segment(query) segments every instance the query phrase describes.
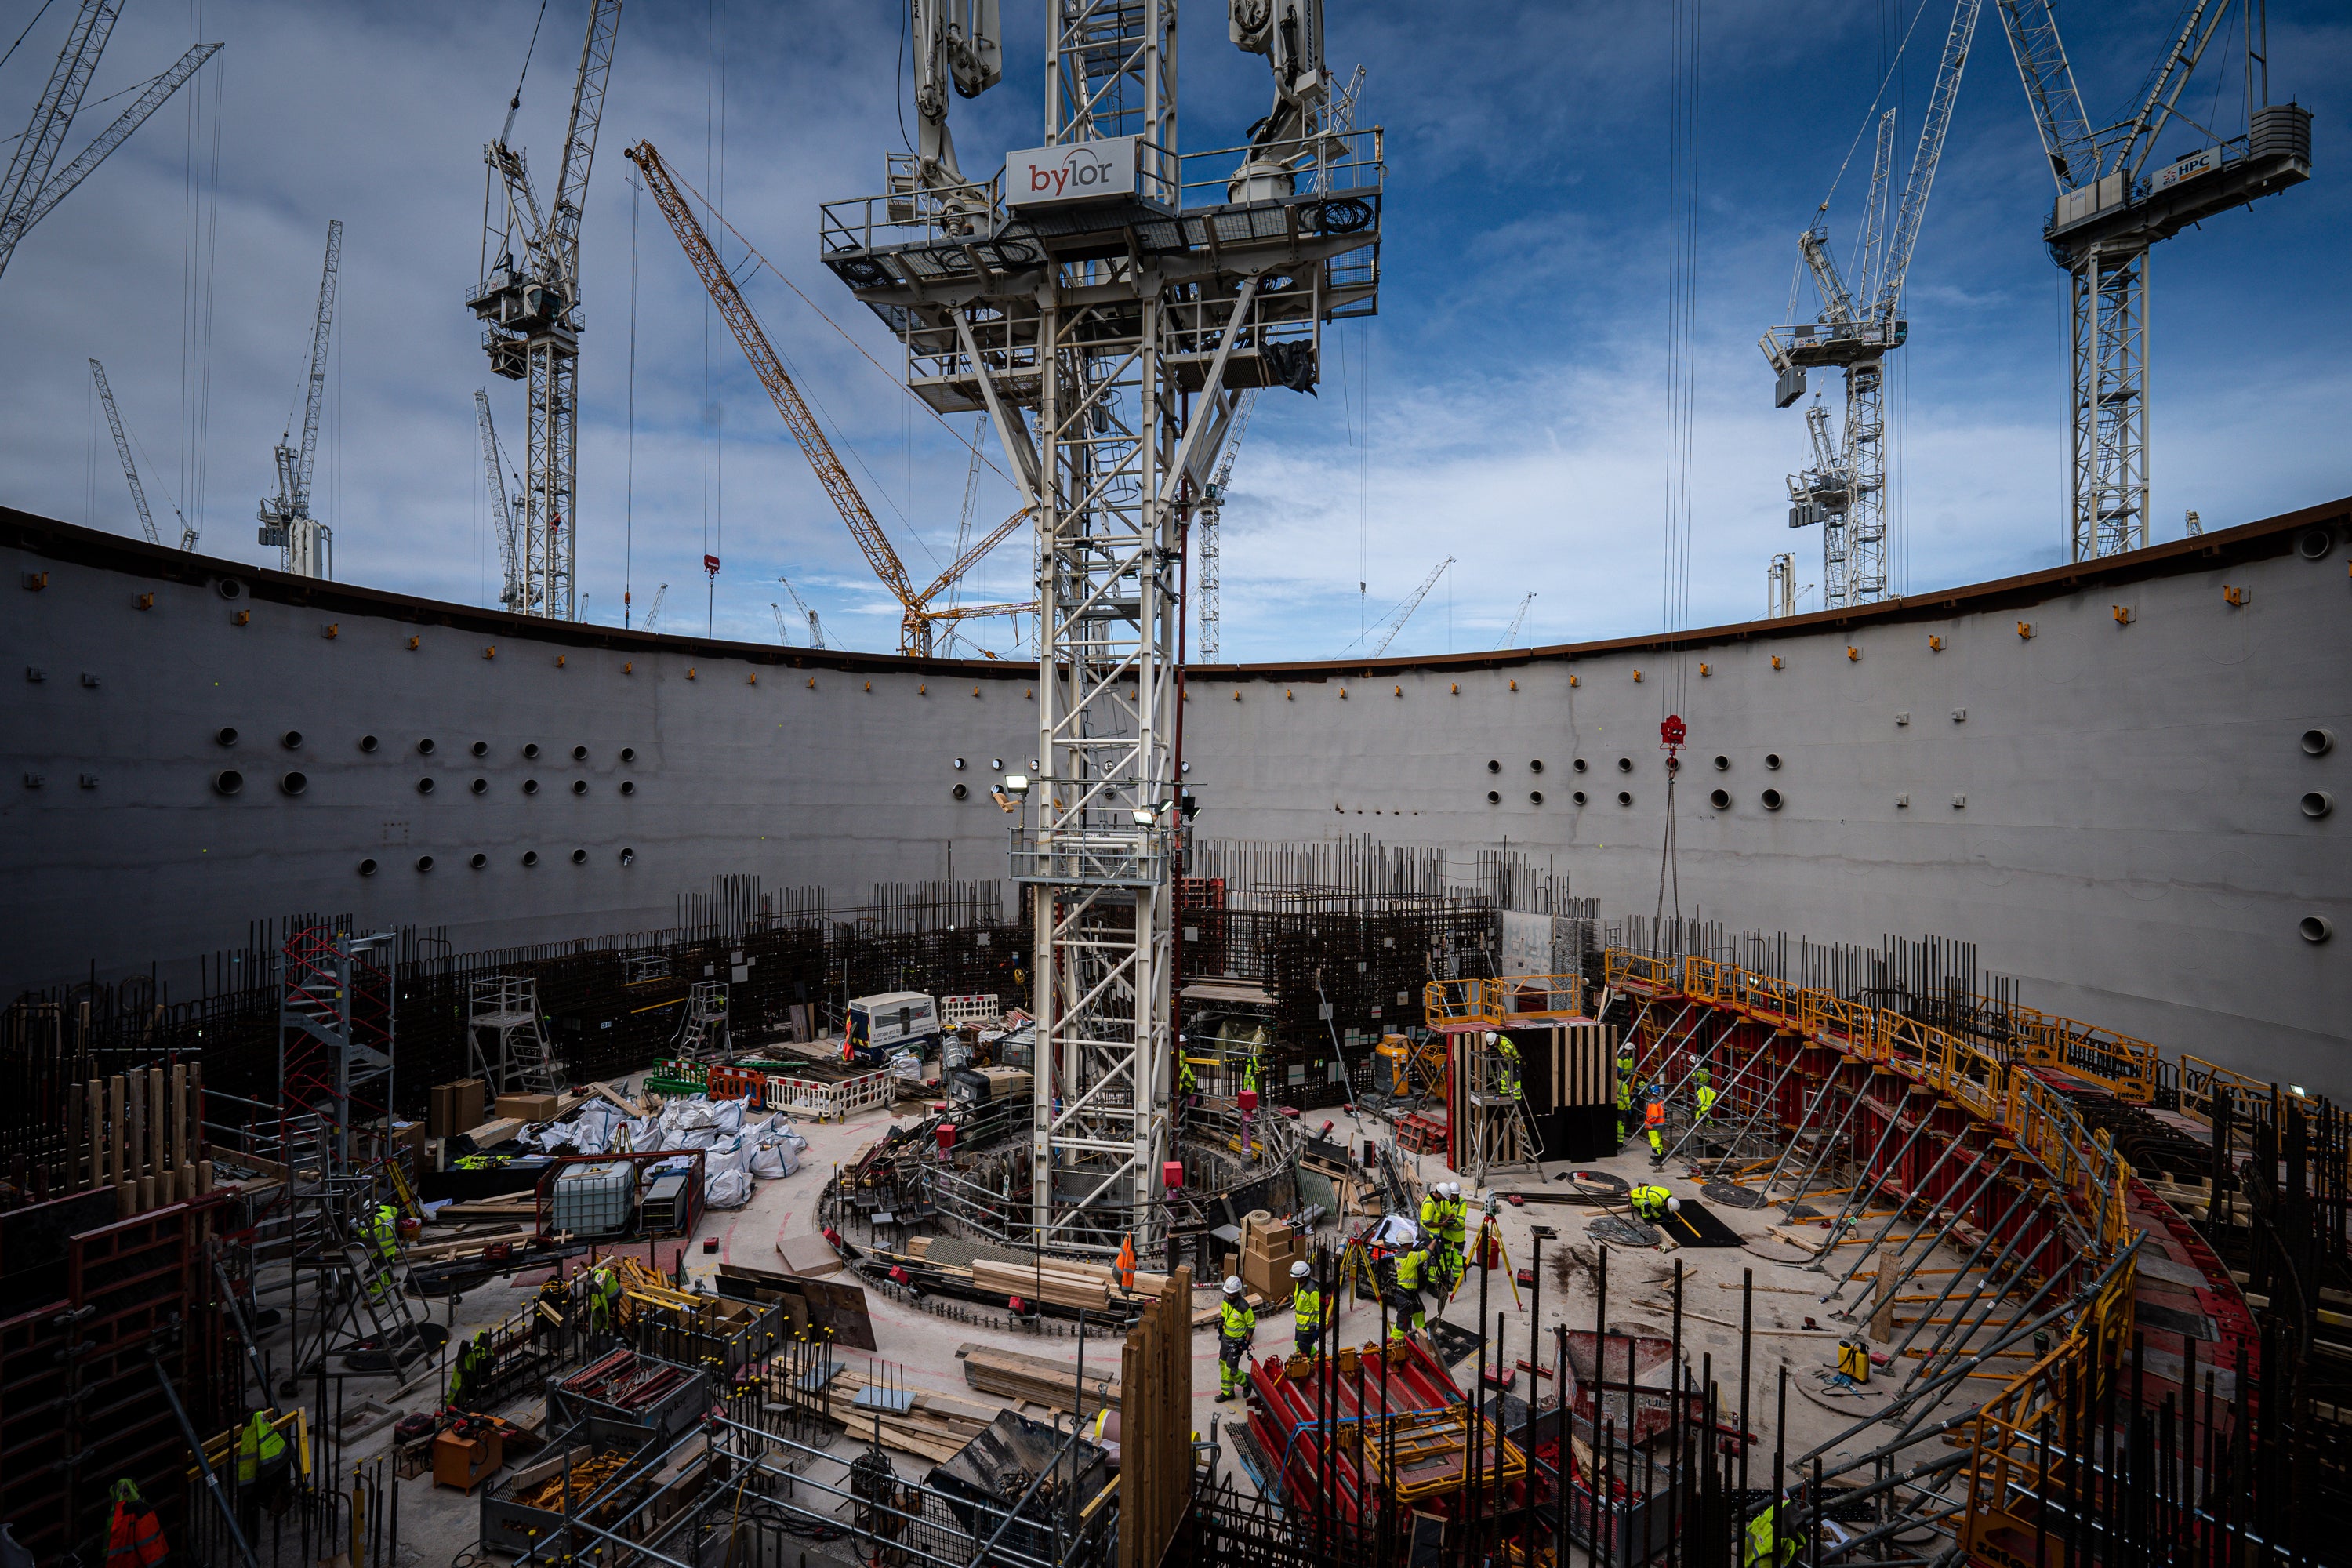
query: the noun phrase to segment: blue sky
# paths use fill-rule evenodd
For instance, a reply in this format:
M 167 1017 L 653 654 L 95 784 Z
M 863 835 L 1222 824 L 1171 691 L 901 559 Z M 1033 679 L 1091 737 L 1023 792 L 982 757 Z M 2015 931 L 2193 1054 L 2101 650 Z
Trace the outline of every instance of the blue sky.
M 1334 655 L 1449 553 L 1455 563 L 1390 651 L 1490 648 L 1531 591 L 1522 645 L 1624 634 L 1659 625 L 1664 499 L 1668 8 L 1648 4 L 1360 5 L 1331 0 L 1328 56 L 1368 71 L 1358 121 L 1385 127 L 1390 172 L 1382 315 L 1334 333 L 1320 397 L 1267 394 L 1237 462 L 1223 556 L 1228 658 Z M 326 220 L 347 223 L 335 362 L 317 490 L 348 579 L 450 599 L 492 602 L 499 576 L 473 425 L 472 389 L 488 384 L 507 440 L 522 432 L 517 389 L 488 376 L 461 295 L 476 278 L 484 141 L 497 132 L 539 7 L 533 0 L 377 8 L 231 0 L 130 1 L 89 98 L 131 87 L 200 38 L 226 52 L 20 246 L 0 289 L 0 500 L 130 533 L 137 525 L 89 384 L 88 357 L 103 358 L 156 489 L 199 506 L 208 552 L 264 563 L 251 517 L 298 387 Z M 786 572 L 838 641 L 891 648 L 898 619 L 647 202 L 636 232 L 635 419 L 630 436 L 631 204 L 621 148 L 646 136 L 849 335 L 764 274 L 748 290 L 918 578 L 950 555 L 968 468 L 963 449 L 866 357 L 896 365 L 888 338 L 814 261 L 817 203 L 879 188 L 883 153 L 899 144 L 899 11 L 889 6 L 631 4 L 625 16 L 585 228 L 581 577 L 591 619 L 617 621 L 625 579 L 643 608 L 667 581 L 662 626 L 772 641 Z M 1895 79 L 1908 151 L 1950 10 L 1945 0 L 1703 6 L 1692 622 L 1759 614 L 1768 556 L 1796 549 L 1801 584 L 1819 583 L 1818 537 L 1784 528 L 1780 482 L 1802 444 L 1798 411 L 1775 411 L 1756 334 L 1785 315 L 1796 239 L 1866 118 L 1887 51 L 1918 21 Z M 1919 590 L 2030 569 L 2063 559 L 2063 286 L 2038 237 L 2053 194 L 1995 9 L 1987 5 L 1907 291 L 1911 342 L 1898 357 L 1896 583 Z M 2352 312 L 2344 289 L 2352 17 L 2309 0 L 2271 7 L 2271 95 L 2315 109 L 2315 178 L 2156 251 L 2152 312 L 2157 536 L 2177 536 L 2186 507 L 2213 528 L 2351 491 Z M 1194 0 L 1182 57 L 1184 148 L 1230 146 L 1266 105 L 1265 65 L 1230 48 L 1217 10 Z M 2177 12 L 2170 3 L 2063 7 L 2069 46 L 2095 119 L 2118 110 L 2143 79 Z M 1010 0 L 1005 83 L 954 111 L 968 171 L 1038 140 L 1042 6 Z M 586 0 L 550 0 L 516 134 L 551 179 Z M 70 7 L 59 0 L 0 71 L 0 122 L 13 131 L 48 72 Z M 2235 113 L 2241 82 L 2233 52 L 2210 61 L 2189 96 L 2200 113 Z M 1027 556 L 1017 536 L 975 576 L 974 595 L 1020 597 Z M 1829 216 L 1841 252 L 1851 240 L 1867 174 L 1866 143 Z M 1012 510 L 1011 487 L 985 471 L 973 500 L 976 527 Z M 0 5 L 0 48 L 32 20 L 38 0 Z M 111 112 L 86 110 L 77 146 Z

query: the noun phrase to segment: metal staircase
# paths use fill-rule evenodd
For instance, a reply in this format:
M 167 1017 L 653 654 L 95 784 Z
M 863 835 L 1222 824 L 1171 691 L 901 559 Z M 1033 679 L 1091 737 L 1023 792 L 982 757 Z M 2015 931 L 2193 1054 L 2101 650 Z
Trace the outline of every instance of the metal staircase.
M 469 994 L 468 1040 L 473 1070 L 493 1086 L 495 1094 L 559 1094 L 563 1087 L 562 1065 L 545 1034 L 533 976 L 500 975 L 473 981 Z
M 686 1013 L 672 1050 L 677 1057 L 691 1060 L 704 1060 L 726 1055 L 730 1049 L 727 1011 L 727 985 L 719 981 L 693 982 L 688 992 Z

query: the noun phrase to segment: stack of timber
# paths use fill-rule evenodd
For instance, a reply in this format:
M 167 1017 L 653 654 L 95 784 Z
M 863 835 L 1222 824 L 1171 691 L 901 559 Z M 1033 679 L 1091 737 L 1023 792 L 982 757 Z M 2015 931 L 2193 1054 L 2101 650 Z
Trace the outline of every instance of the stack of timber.
M 1122 1352 L 1120 1388 L 1124 1398 L 1118 1418 L 1119 1450 L 1119 1568 L 1152 1568 L 1163 1560 L 1188 1507 L 1193 1466 L 1192 1444 L 1192 1342 L 1187 1320 L 1192 1281 L 1190 1267 L 1178 1269 L 1127 1336 Z
M 877 1436 L 883 1447 L 940 1464 L 951 1459 L 994 1420 L 997 1410 L 926 1391 L 913 1391 L 904 1410 L 893 1412 L 886 1404 L 859 1405 L 856 1399 L 864 1391 L 890 1387 L 862 1373 L 846 1370 L 835 1378 L 831 1418 L 845 1423 L 852 1437 Z
M 955 1352 L 963 1362 L 968 1384 L 976 1390 L 1065 1412 L 1077 1407 L 1082 1415 L 1121 1407 L 1123 1385 L 1120 1376 L 1108 1376 L 1093 1365 L 1086 1369 L 1081 1391 L 1079 1367 L 1075 1357 L 1069 1363 L 968 1342 Z M 1189 1294 L 1189 1268 L 1177 1276 L 1186 1280 L 1185 1290 Z M 1109 1365 L 1107 1354 L 1099 1362 L 1102 1368 Z
M 1141 1270 L 1131 1271 L 1131 1286 L 1122 1286 L 1119 1269 L 1105 1265 L 994 1249 L 934 1237 L 915 1237 L 902 1253 L 876 1248 L 871 1255 L 886 1266 L 902 1269 L 926 1289 L 960 1294 L 1002 1305 L 1018 1300 L 1028 1309 L 1058 1309 L 1065 1312 L 1131 1314 L 1156 1300 L 1170 1276 Z

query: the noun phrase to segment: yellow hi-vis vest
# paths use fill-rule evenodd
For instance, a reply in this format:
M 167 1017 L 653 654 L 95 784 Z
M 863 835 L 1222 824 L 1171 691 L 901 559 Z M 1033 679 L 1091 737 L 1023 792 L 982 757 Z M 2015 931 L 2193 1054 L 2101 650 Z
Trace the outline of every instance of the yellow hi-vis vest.
M 1240 1298 L 1227 1298 L 1221 1302 L 1220 1334 L 1226 1342 L 1241 1342 L 1254 1333 L 1256 1321 L 1255 1312 Z
M 1635 1215 L 1644 1219 L 1654 1219 L 1664 1215 L 1670 1194 L 1668 1189 L 1655 1185 L 1643 1185 L 1633 1188 L 1629 1194 Z
M 271 1423 L 266 1413 L 256 1411 L 239 1432 L 236 1444 L 236 1479 L 239 1485 L 251 1485 L 266 1471 L 274 1472 L 284 1458 L 287 1447 L 285 1437 Z
M 1309 1284 L 1300 1284 L 1294 1292 L 1295 1328 L 1300 1336 L 1310 1336 L 1319 1332 L 1322 1323 L 1324 1305 L 1321 1294 Z
M 1424 1259 L 1424 1256 L 1420 1250 L 1401 1253 L 1396 1261 L 1396 1280 L 1400 1289 L 1408 1292 L 1417 1291 L 1421 1287 Z

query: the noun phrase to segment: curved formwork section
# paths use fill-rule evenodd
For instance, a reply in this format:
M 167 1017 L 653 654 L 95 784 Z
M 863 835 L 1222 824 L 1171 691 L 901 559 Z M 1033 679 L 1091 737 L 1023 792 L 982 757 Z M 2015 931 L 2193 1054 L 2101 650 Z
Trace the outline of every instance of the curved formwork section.
M 2036 1019 L 2027 1030 L 1953 1031 L 1707 958 L 1663 959 L 1614 949 L 1606 956 L 1607 983 L 1629 1000 L 1637 1081 L 1667 1085 L 1670 1102 L 1695 1082 L 1714 1090 L 1706 1115 L 1676 1114 L 1668 1135 L 1714 1202 L 1751 1210 L 1778 1205 L 1791 1223 L 1771 1234 L 1814 1258 L 1803 1269 L 1885 1379 L 1854 1425 L 1790 1462 L 1846 1507 L 1882 1492 L 1911 1525 L 1933 1521 L 1983 1561 L 2026 1563 L 2080 1518 L 2054 1514 L 2053 1500 L 2096 1485 L 2092 1475 L 2053 1474 L 2048 1435 L 2111 1401 L 2127 1375 L 2134 1406 L 2195 1391 L 2200 1338 L 2162 1326 L 2181 1314 L 2159 1304 L 2145 1324 L 2135 1314 L 2143 1291 L 2188 1278 L 2220 1313 L 2221 1353 L 2233 1355 L 2233 1383 L 2259 1370 L 2244 1305 L 2220 1258 L 2138 1180 L 2110 1135 L 2077 1109 L 2074 1091 L 2147 1103 L 2156 1077 L 2153 1049 L 2068 1022 Z

